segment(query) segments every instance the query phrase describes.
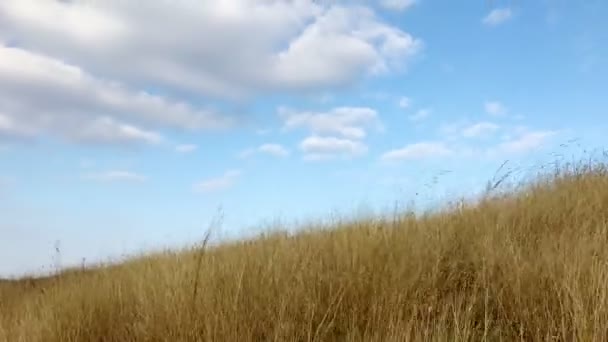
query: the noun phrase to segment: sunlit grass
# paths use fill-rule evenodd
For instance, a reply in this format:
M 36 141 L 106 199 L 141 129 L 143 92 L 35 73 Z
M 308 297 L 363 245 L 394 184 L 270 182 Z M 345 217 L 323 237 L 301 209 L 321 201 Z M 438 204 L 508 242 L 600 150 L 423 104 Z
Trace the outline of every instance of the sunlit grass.
M 608 341 L 608 169 L 602 162 L 576 165 L 564 165 L 526 185 L 498 195 L 489 194 L 474 202 L 459 202 L 430 214 L 420 215 L 404 212 L 389 218 L 336 222 L 332 228 L 295 234 L 279 233 L 269 234 L 254 240 L 135 258 L 120 265 L 83 271 L 74 270 L 54 278 L 0 283 L 0 341 L 407 341 L 517 340 L 562 341 Z

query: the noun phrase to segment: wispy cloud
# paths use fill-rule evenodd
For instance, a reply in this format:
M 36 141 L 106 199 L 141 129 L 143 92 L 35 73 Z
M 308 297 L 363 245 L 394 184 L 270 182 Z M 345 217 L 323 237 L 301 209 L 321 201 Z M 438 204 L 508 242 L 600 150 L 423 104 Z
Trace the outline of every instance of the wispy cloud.
M 193 185 L 193 191 L 201 193 L 206 193 L 219 191 L 227 189 L 233 186 L 242 173 L 240 170 L 228 170 L 222 175 L 216 178 L 213 178 L 201 181 Z
M 238 158 L 248 158 L 256 154 L 264 154 L 279 158 L 285 158 L 289 156 L 291 152 L 287 148 L 280 144 L 274 143 L 266 143 L 254 148 L 249 148 L 245 149 L 238 154 Z
M 129 171 L 119 170 L 112 170 L 110 171 L 101 172 L 95 173 L 90 173 L 83 175 L 83 179 L 102 182 L 143 182 L 147 180 L 147 177 L 141 174 Z
M 480 122 L 466 127 L 462 131 L 462 136 L 468 138 L 472 138 L 486 136 L 495 132 L 501 127 L 496 124 L 489 122 Z
M 429 117 L 432 112 L 432 110 L 428 108 L 424 108 L 417 111 L 415 114 L 411 115 L 408 117 L 410 121 L 414 121 L 415 122 L 421 121 Z
M 412 100 L 408 97 L 404 96 L 399 99 L 398 106 L 403 109 L 405 109 L 409 108 L 412 102 Z
M 486 101 L 484 104 L 484 108 L 487 114 L 497 117 L 504 116 L 508 113 L 508 111 L 507 107 L 502 104 L 501 102 L 497 101 Z
M 436 157 L 441 157 L 450 155 L 454 152 L 442 142 L 421 142 L 407 145 L 402 148 L 391 150 L 385 153 L 381 156 L 381 160 L 386 161 L 397 161 L 413 159 L 422 159 Z
M 276 157 L 288 157 L 290 154 L 289 150 L 282 146 L 283 145 L 272 143 L 268 143 L 262 145 L 258 147 L 258 151 L 261 153 L 267 154 Z
M 197 150 L 198 148 L 198 146 L 194 144 L 181 144 L 176 146 L 175 147 L 175 151 L 182 154 L 191 153 Z
M 558 133 L 555 131 L 550 131 L 543 130 L 537 131 L 526 132 L 515 138 L 509 140 L 500 144 L 495 152 L 518 153 L 526 152 L 542 147 L 548 140 L 548 139 L 556 135 Z
M 142 129 L 138 127 L 128 124 L 119 122 L 110 117 L 101 117 L 84 124 L 79 130 L 73 133 L 71 139 L 77 141 L 106 144 L 138 143 L 157 144 L 163 141 L 163 137 L 158 133 Z
M 482 20 L 483 24 L 490 26 L 496 26 L 501 24 L 507 21 L 512 18 L 512 12 L 510 8 L 498 8 L 493 10 L 485 16 Z

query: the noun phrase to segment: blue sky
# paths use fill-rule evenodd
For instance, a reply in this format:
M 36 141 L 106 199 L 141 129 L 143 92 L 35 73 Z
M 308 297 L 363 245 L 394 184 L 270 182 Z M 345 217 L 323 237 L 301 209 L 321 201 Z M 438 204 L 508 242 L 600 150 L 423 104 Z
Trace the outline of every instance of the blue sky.
M 220 206 L 225 214 L 221 237 L 246 236 L 277 220 L 288 222 L 327 217 L 333 213 L 377 212 L 412 200 L 424 205 L 480 190 L 506 159 L 509 166 L 530 170 L 544 160 L 581 155 L 584 149 L 606 147 L 608 54 L 608 4 L 604 1 L 479 1 L 385 0 L 374 2 L 315 1 L 181 1 L 7 0 L 0 2 L 0 276 L 42 271 L 53 265 L 54 244 L 60 240 L 62 265 L 76 264 L 83 260 L 104 260 L 147 249 L 188 243 L 200 238 Z M 559 145 L 578 138 L 566 148 Z

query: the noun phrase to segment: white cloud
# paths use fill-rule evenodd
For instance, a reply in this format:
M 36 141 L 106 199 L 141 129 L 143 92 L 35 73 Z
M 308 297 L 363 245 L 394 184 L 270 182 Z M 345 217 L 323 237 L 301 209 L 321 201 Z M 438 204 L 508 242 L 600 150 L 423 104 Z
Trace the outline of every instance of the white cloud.
M 285 157 L 289 156 L 290 153 L 286 148 L 279 144 L 274 144 L 268 143 L 262 145 L 258 147 L 258 152 L 263 153 L 277 157 Z
M 333 137 L 310 136 L 304 139 L 299 146 L 300 150 L 305 153 L 304 158 L 306 160 L 317 160 L 332 159 L 337 157 L 350 158 L 362 155 L 366 153 L 368 149 L 366 145 L 359 141 Z
M 257 153 L 264 154 L 279 158 L 285 158 L 290 155 L 290 151 L 282 145 L 274 143 L 266 143 L 254 148 L 249 148 L 245 149 L 238 154 L 238 158 L 248 158 L 252 156 Z
M 160 134 L 134 125 L 125 121 L 137 122 L 139 126 L 160 127 L 166 126 L 184 129 L 220 128 L 230 124 L 230 119 L 221 116 L 205 109 L 196 109 L 185 103 L 140 91 L 132 91 L 117 83 L 96 78 L 76 66 L 19 48 L 0 46 L 0 135 L 24 138 L 31 138 L 45 135 L 62 138 L 72 141 L 111 143 L 136 142 L 155 143 L 161 140 Z
M 227 189 L 233 186 L 242 173 L 240 170 L 227 170 L 222 176 L 215 178 L 205 180 L 198 183 L 194 184 L 193 188 L 195 192 L 205 193 L 219 191 Z
M 399 99 L 399 103 L 398 104 L 400 108 L 405 109 L 409 108 L 411 104 L 412 101 L 411 100 L 409 97 L 404 96 Z
M 237 157 L 242 159 L 251 157 L 252 156 L 257 152 L 257 149 L 255 148 L 246 148 L 238 153 Z
M 452 139 L 460 138 L 461 132 L 466 126 L 470 124 L 469 120 L 462 119 L 452 122 L 444 122 L 440 124 L 438 128 L 438 132 L 443 139 L 447 138 Z
M 350 83 L 355 75 L 375 74 L 385 72 L 401 66 L 421 49 L 423 43 L 397 28 L 380 23 L 370 9 L 357 6 L 350 7 L 332 6 L 317 17 L 315 21 L 304 29 L 300 35 L 290 41 L 288 48 L 277 55 L 276 73 L 274 82 L 293 89 L 316 88 L 320 85 L 337 86 Z
M 158 133 L 147 131 L 131 125 L 118 122 L 110 117 L 102 117 L 94 119 L 90 122 L 83 123 L 79 130 L 70 134 L 72 140 L 86 142 L 106 144 L 121 143 L 136 143 L 138 142 L 150 144 L 155 144 L 160 143 L 163 139 Z
M 425 119 L 431 114 L 432 110 L 427 108 L 426 109 L 422 109 L 418 110 L 415 114 L 409 116 L 409 118 L 410 120 L 415 122 L 424 120 Z
M 0 140 L 3 138 L 9 138 L 11 139 L 28 137 L 32 136 L 36 133 L 26 125 L 22 123 L 17 123 L 15 119 L 11 116 L 4 114 L 0 112 Z
M 194 144 L 181 144 L 174 147 L 176 152 L 185 154 L 186 153 L 191 153 L 197 150 L 198 148 L 198 146 Z
M 408 145 L 402 148 L 388 151 L 381 156 L 381 160 L 386 161 L 396 161 L 412 159 L 420 159 L 436 157 L 447 156 L 454 152 L 441 142 L 421 142 Z
M 335 100 L 335 95 L 327 92 L 324 93 L 315 95 L 312 97 L 312 101 L 313 101 L 320 104 L 327 104 Z
M 455 122 L 441 125 L 439 131 L 441 139 L 449 148 L 452 153 L 462 157 L 477 157 L 480 155 L 491 156 L 500 156 L 509 153 L 525 153 L 540 148 L 552 137 L 558 133 L 558 131 L 548 130 L 531 130 L 528 126 L 507 124 L 501 125 L 491 122 L 485 121 L 472 123 L 467 120 L 460 120 Z M 501 141 L 491 145 L 480 146 L 470 145 L 471 141 L 465 138 L 490 138 Z
M 497 101 L 486 101 L 484 104 L 484 108 L 487 114 L 497 117 L 506 115 L 508 111 L 508 110 L 501 102 Z
M 140 174 L 128 171 L 118 170 L 112 170 L 112 171 L 84 174 L 83 179 L 103 182 L 143 182 L 147 180 L 145 176 Z
M 422 41 L 377 17 L 371 8 L 354 4 L 280 0 L 274 1 L 227 0 L 221 2 L 206 0 L 161 1 L 83 0 L 63 1 L 3 0 L 0 6 L 0 139 L 31 138 L 46 136 L 77 142 L 90 141 L 109 143 L 115 135 L 119 142 L 154 142 L 161 139 L 165 129 L 195 130 L 225 128 L 236 121 L 205 106 L 191 104 L 194 97 L 203 100 L 216 96 L 226 100 L 268 92 L 303 92 L 320 93 L 355 82 L 361 78 L 402 69 L 422 47 Z M 82 135 L 83 128 L 97 125 L 119 131 L 101 133 L 98 128 L 90 128 L 96 135 L 90 139 Z M 361 130 L 354 126 L 347 135 L 362 135 Z M 155 93 L 161 88 L 166 96 Z
M 320 89 L 346 84 L 366 75 L 393 69 L 405 63 L 421 49 L 422 42 L 396 27 L 383 22 L 371 9 L 362 6 L 331 3 L 323 5 L 310 1 L 266 1 L 228 0 L 219 2 L 210 0 L 154 1 L 126 1 L 118 0 L 96 1 L 81 0 L 67 1 L 5 0 L 0 2 L 0 30 L 27 49 L 74 63 L 83 70 L 134 86 L 148 85 L 173 88 L 200 94 L 231 97 L 260 91 Z
M 418 0 L 381 0 L 380 5 L 384 8 L 390 10 L 399 11 L 403 11 L 409 8 L 414 5 L 417 1 Z
M 512 153 L 519 153 L 526 152 L 542 147 L 544 143 L 546 143 L 548 139 L 558 133 L 554 131 L 531 131 L 523 133 L 518 137 L 502 143 L 498 146 L 497 151 L 493 152 Z
M 337 134 L 346 138 L 353 139 L 361 139 L 366 137 L 368 128 L 373 127 L 380 128 L 380 124 L 377 112 L 371 108 L 363 107 L 338 107 L 326 112 L 300 112 L 285 108 L 279 108 L 279 115 L 284 122 L 283 129 L 288 130 L 299 128 L 307 128 L 314 134 Z
M 507 8 L 498 8 L 493 10 L 487 15 L 482 19 L 483 24 L 491 26 L 496 26 L 505 22 L 512 17 L 512 13 L 511 9 Z
M 481 122 L 465 127 L 462 131 L 462 135 L 467 138 L 481 137 L 496 132 L 500 127 L 499 125 L 489 122 Z
M 244 11 L 228 8 L 240 3 L 215 2 L 204 10 L 219 15 L 213 16 L 187 8 L 178 17 L 163 8 L 164 4 L 181 2 L 120 1 L 128 13 L 114 7 L 119 1 L 101 1 L 94 5 L 78 5 L 55 1 L 3 0 L 0 4 L 0 30 L 14 37 L 20 46 L 14 49 L 46 60 L 33 77 L 28 72 L 16 75 L 9 72 L 19 69 L 13 64 L 0 72 L 0 109 L 6 119 L 0 129 L 20 137 L 51 136 L 77 142 L 157 144 L 164 141 L 165 129 L 193 130 L 224 127 L 231 122 L 212 110 L 178 99 L 182 92 L 226 96 L 261 91 L 312 89 L 331 87 L 351 82 L 367 74 L 395 69 L 419 49 L 420 43 L 398 29 L 384 24 L 363 9 L 360 13 L 348 8 L 324 9 L 297 1 L 248 2 Z M 305 139 L 301 144 L 306 158 L 317 159 L 365 154 L 367 147 L 360 141 L 378 120 L 341 123 L 339 130 L 307 127 L 314 133 L 336 135 L 332 138 Z M 204 192 L 227 189 L 239 181 L 240 171 L 230 171 L 218 178 L 204 180 L 194 185 L 194 190 Z M 90 180 L 104 181 L 143 182 L 147 177 L 128 171 L 115 170 L 87 175 Z M 313 7 L 309 16 L 300 16 L 292 6 Z M 259 152 L 281 155 L 283 150 L 267 146 Z M 178 152 L 194 151 L 191 145 L 171 146 Z M 166 96 L 159 96 L 154 89 L 170 89 Z M 205 101 L 205 97 L 189 96 L 197 101 Z M 27 8 L 28 4 L 38 7 L 32 12 Z M 275 10 L 288 15 L 274 16 Z M 246 28 L 239 27 L 250 19 Z M 8 61 L 1 55 L 0 63 Z
M 339 158 L 346 159 L 351 158 L 365 154 L 369 148 L 362 141 L 368 134 L 368 130 L 374 128 L 381 132 L 384 128 L 378 117 L 378 113 L 374 110 L 366 107 L 338 107 L 325 112 L 296 111 L 286 108 L 279 108 L 279 115 L 283 121 L 283 130 L 292 130 L 298 128 L 303 128 L 309 130 L 311 134 L 300 143 L 299 148 L 304 154 L 304 160 L 323 160 Z

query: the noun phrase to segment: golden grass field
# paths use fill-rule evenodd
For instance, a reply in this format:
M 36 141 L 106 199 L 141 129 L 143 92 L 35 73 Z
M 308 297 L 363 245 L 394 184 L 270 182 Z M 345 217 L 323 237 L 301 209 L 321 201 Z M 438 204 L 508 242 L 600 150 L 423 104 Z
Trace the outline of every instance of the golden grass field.
M 601 162 L 575 166 L 565 166 L 518 187 L 474 201 L 455 203 L 432 213 L 417 216 L 407 212 L 384 219 L 366 219 L 338 222 L 330 229 L 311 230 L 297 234 L 273 233 L 253 240 L 202 248 L 160 253 L 135 258 L 118 265 L 68 271 L 54 277 L 0 282 L 0 341 L 380 341 L 608 341 L 608 168 Z

